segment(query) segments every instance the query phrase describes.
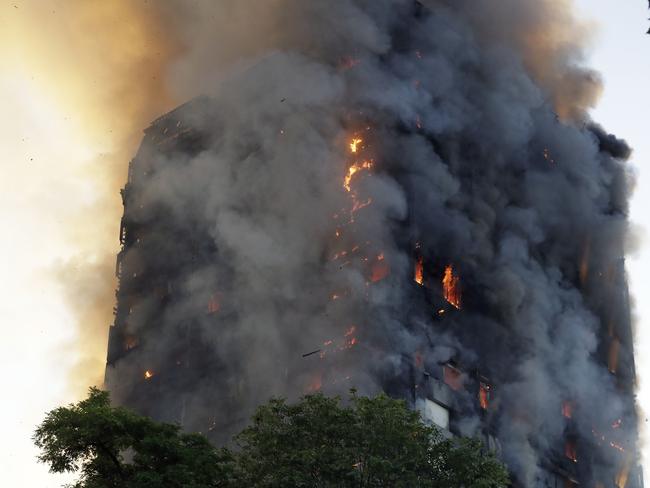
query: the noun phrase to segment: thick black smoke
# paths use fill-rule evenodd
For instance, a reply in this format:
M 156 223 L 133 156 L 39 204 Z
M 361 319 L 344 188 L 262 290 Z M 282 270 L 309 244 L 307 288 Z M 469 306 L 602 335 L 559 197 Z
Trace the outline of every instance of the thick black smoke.
M 633 398 L 634 366 L 623 258 L 627 227 L 629 173 L 624 162 L 630 152 L 626 144 L 586 119 L 585 111 L 600 87 L 594 74 L 579 67 L 580 53 L 565 2 L 510 1 L 498 2 L 383 0 L 276 1 L 200 3 L 178 15 L 178 30 L 186 35 L 187 53 L 174 70 L 174 82 L 189 94 L 209 93 L 173 115 L 173 131 L 188 127 L 199 137 L 188 145 L 161 146 L 155 126 L 144 139 L 125 198 L 131 240 L 121 259 L 123 275 L 117 314 L 127 313 L 122 332 L 129 349 L 108 370 L 108 380 L 118 399 L 195 430 L 229 432 L 260 402 L 275 394 L 295 397 L 318 388 L 338 394 L 354 386 L 366 394 L 386 389 L 415 403 L 426 382 L 442 378 L 443 365 L 451 360 L 463 373 L 464 388 L 455 393 L 453 429 L 464 435 L 494 435 L 504 458 L 523 486 L 535 486 L 544 472 L 567 463 L 566 445 L 575 445 L 579 461 L 565 471 L 581 481 L 609 483 L 634 460 L 636 432 Z M 442 281 L 447 265 L 460 278 L 461 310 L 443 300 Z M 492 385 L 489 409 L 481 410 L 473 385 L 481 376 Z M 413 281 L 417 260 L 423 263 L 423 287 Z M 151 381 L 143 379 L 145 369 L 155 373 Z

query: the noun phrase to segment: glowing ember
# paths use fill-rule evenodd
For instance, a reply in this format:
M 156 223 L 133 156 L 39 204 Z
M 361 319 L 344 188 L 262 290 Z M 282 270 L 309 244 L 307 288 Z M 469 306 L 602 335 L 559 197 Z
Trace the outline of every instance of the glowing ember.
M 373 166 L 373 160 L 365 160 L 360 162 L 356 162 L 351 166 L 348 169 L 347 175 L 345 176 L 343 185 L 347 192 L 351 192 L 351 182 L 354 175 L 360 171 L 365 170 L 370 170 Z
M 354 335 L 356 331 L 356 326 L 351 326 L 345 333 L 345 338 L 346 338 L 344 347 L 342 348 L 345 349 L 350 348 L 356 345 L 357 341 L 356 337 Z
M 562 404 L 562 414 L 565 418 L 570 419 L 572 418 L 572 412 L 573 408 L 572 403 L 568 401 L 564 401 Z
M 338 260 L 339 258 L 347 256 L 347 251 L 343 251 L 336 253 L 332 258 L 333 261 Z
M 146 370 L 144 373 L 144 378 L 147 380 L 151 379 L 154 375 L 152 371 L 150 370 Z
M 362 209 L 368 206 L 372 203 L 372 199 L 368 198 L 365 202 L 360 202 L 355 199 L 354 200 L 353 207 L 351 210 L 351 214 L 353 214 Z M 353 222 L 354 220 L 350 221 Z
M 452 266 L 448 265 L 445 269 L 443 280 L 442 279 L 444 297 L 446 301 L 459 310 L 461 307 L 460 279 L 454 275 Z
M 133 336 L 128 336 L 125 340 L 125 350 L 129 350 L 133 349 L 138 346 L 138 341 L 137 337 Z
M 625 451 L 624 447 L 619 444 L 612 441 L 610 442 L 610 446 L 622 452 L 626 452 Z
M 414 275 L 414 281 L 420 285 L 423 285 L 424 281 L 423 274 L 423 258 L 420 256 L 416 262 L 415 270 Z
M 371 282 L 374 283 L 378 282 L 384 279 L 388 276 L 390 270 L 389 266 L 383 254 L 378 255 L 375 263 L 373 264 L 370 279 Z
M 359 138 L 353 138 L 349 145 L 350 149 L 351 152 L 355 154 L 357 153 L 359 149 L 359 145 L 363 142 L 363 140 Z
M 307 392 L 314 392 L 319 391 L 322 387 L 322 377 L 320 373 L 317 373 L 312 379 L 308 385 L 307 388 Z

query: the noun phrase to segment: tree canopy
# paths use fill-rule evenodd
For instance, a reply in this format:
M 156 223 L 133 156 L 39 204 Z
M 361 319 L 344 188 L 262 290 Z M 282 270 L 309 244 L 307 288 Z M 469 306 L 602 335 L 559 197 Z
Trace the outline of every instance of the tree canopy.
M 74 488 L 119 488 L 189 487 L 194 488 L 227 486 L 233 464 L 231 454 L 223 449 L 216 449 L 202 435 L 181 433 L 179 426 L 157 422 L 121 407 L 111 407 L 108 393 L 91 387 L 88 398 L 74 405 L 58 408 L 48 413 L 45 419 L 35 432 L 33 441 L 41 450 L 39 460 L 50 465 L 52 472 L 78 472 L 80 477 Z
M 74 405 L 58 408 L 49 413 L 35 432 L 34 441 L 41 450 L 40 461 L 49 464 L 52 472 L 79 472 L 80 478 L 73 488 L 234 487 L 285 488 L 290 487 L 365 487 L 500 488 L 508 486 L 507 471 L 493 454 L 484 451 L 479 441 L 466 438 L 444 439 L 435 427 L 425 425 L 417 412 L 410 410 L 404 402 L 381 395 L 374 398 L 360 397 L 353 393 L 344 405 L 340 398 L 329 398 L 321 394 L 308 395 L 293 405 L 279 398 L 257 408 L 249 426 L 236 437 L 234 450 L 213 447 L 202 435 L 181 433 L 179 426 L 155 422 L 121 407 L 111 407 L 108 393 L 92 388 L 88 398 Z

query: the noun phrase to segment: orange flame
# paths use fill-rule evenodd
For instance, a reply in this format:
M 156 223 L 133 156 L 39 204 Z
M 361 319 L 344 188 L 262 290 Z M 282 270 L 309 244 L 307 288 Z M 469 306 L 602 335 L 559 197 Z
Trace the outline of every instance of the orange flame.
M 389 274 L 390 268 L 387 262 L 384 257 L 383 252 L 377 256 L 377 261 L 373 264 L 371 273 L 370 282 L 374 283 L 378 282 L 386 278 Z
M 138 346 L 139 343 L 137 337 L 130 335 L 126 337 L 125 342 L 125 350 L 129 350 L 133 349 Z
M 631 456 L 628 455 L 626 460 L 616 476 L 615 480 L 615 484 L 617 488 L 625 488 L 629 477 L 629 473 L 631 466 Z
M 455 276 L 454 277 L 452 265 L 448 265 L 445 269 L 443 280 L 442 280 L 444 296 L 445 300 L 457 309 L 461 309 L 461 303 L 460 282 L 459 277 Z
M 351 166 L 348 169 L 347 175 L 345 176 L 343 185 L 347 192 L 351 192 L 351 182 L 354 175 L 360 171 L 365 169 L 368 170 L 372 168 L 373 164 L 372 160 L 365 160 L 360 162 L 356 162 Z
M 151 379 L 154 375 L 152 371 L 150 370 L 146 370 L 144 373 L 144 378 L 147 380 Z
M 482 382 L 481 381 L 479 391 L 479 402 L 480 406 L 483 410 L 487 410 L 489 407 L 490 391 L 491 387 L 487 384 Z
M 577 462 L 577 454 L 575 442 L 571 440 L 567 440 L 565 444 L 565 456 L 569 459 L 573 461 L 574 463 Z
M 353 138 L 349 145 L 351 153 L 355 154 L 357 153 L 359 149 L 359 145 L 362 144 L 363 140 L 359 138 Z
M 414 281 L 420 285 L 423 285 L 424 281 L 423 274 L 424 269 L 423 266 L 423 259 L 421 255 L 417 260 L 416 263 L 414 275 Z
M 308 386 L 307 387 L 307 392 L 315 392 L 321 390 L 322 386 L 322 378 L 321 373 L 317 373 L 317 374 L 313 376 Z
M 341 348 L 343 349 L 347 349 L 352 347 L 356 345 L 357 341 L 356 337 L 354 335 L 356 331 L 356 326 L 352 326 L 345 332 L 344 337 L 346 338 L 345 341 L 345 345 Z
M 351 210 L 352 217 L 350 221 L 352 224 L 354 221 L 353 215 L 358 211 L 368 206 L 372 203 L 372 199 L 370 198 L 369 198 L 365 201 L 361 202 L 355 199 L 354 197 L 353 202 L 353 207 Z

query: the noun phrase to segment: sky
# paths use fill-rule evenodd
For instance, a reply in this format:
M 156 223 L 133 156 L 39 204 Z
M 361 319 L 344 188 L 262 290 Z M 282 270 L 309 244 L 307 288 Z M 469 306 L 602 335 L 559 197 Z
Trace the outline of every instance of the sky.
M 92 32 L 75 32 L 75 18 L 86 14 L 82 8 L 67 12 L 57 0 L 0 3 L 0 105 L 5 116 L 0 120 L 0 305 L 0 390 L 3 394 L 0 411 L 4 423 L 0 440 L 0 481 L 3 486 L 57 488 L 68 478 L 49 474 L 46 467 L 35 462 L 36 451 L 31 442 L 31 433 L 49 409 L 79 399 L 87 385 L 99 382 L 106 351 L 91 346 L 76 325 L 80 318 L 73 308 L 93 309 L 110 304 L 113 282 L 94 287 L 93 276 L 114 263 L 119 226 L 119 195 L 105 195 L 106 179 L 124 177 L 119 169 L 106 172 L 100 168 L 120 163 L 124 168 L 146 123 L 174 103 L 171 99 L 157 106 L 145 103 L 141 111 L 133 113 L 128 102 L 114 103 L 122 88 L 112 80 L 130 80 L 137 65 L 164 62 L 164 47 L 158 42 L 157 58 L 149 51 L 157 35 L 124 22 L 128 1 L 105 2 L 101 26 L 95 26 Z M 609 130 L 626 139 L 634 149 L 632 161 L 638 176 L 636 193 L 632 203 L 633 237 L 627 262 L 636 319 L 640 407 L 650 411 L 650 301 L 644 298 L 650 287 L 650 172 L 643 163 L 650 157 L 650 145 L 645 117 L 650 111 L 650 70 L 647 2 L 641 0 L 575 0 L 581 18 L 594 20 L 593 37 L 588 64 L 602 73 L 605 91 L 592 116 Z M 98 52 L 70 50 L 77 40 L 85 43 L 89 36 L 99 45 L 121 37 L 127 39 L 127 45 L 114 47 L 121 60 L 110 77 L 94 61 Z M 147 84 L 147 91 L 136 95 L 162 98 L 159 85 Z M 59 23 L 57 15 L 65 19 L 66 35 L 50 35 Z M 645 453 L 646 479 L 650 480 L 650 451 Z M 47 14 L 47 21 L 31 14 L 29 6 Z M 69 288 L 62 285 L 66 279 L 74 284 L 74 302 Z M 89 332 L 106 335 L 108 322 L 102 330 Z M 105 243 L 105 235 L 115 235 L 112 241 Z M 129 124 L 116 122 L 128 118 Z

